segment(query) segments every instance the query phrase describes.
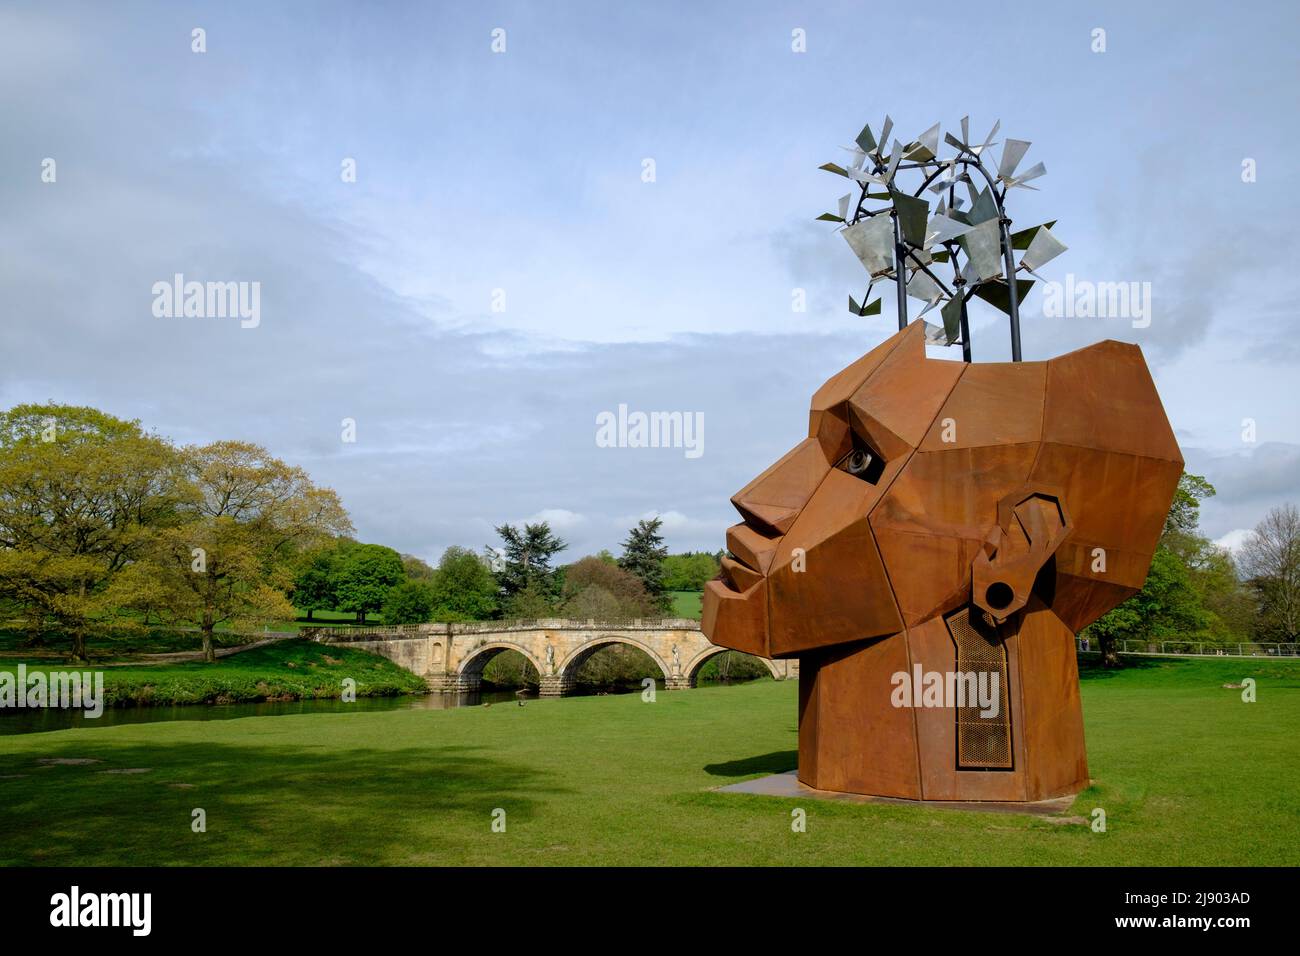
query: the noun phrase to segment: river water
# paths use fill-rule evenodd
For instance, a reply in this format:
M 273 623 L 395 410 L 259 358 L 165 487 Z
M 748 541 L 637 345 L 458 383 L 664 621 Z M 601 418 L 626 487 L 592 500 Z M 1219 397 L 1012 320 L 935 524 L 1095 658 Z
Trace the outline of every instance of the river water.
M 521 698 L 528 700 L 536 698 L 536 690 L 530 690 L 521 695 L 509 688 L 469 694 L 437 694 L 390 697 L 363 697 L 350 704 L 336 699 L 323 699 L 204 705 L 139 706 L 106 708 L 100 717 L 89 720 L 81 709 L 0 709 L 0 736 L 53 731 L 74 728 L 86 728 L 178 720 L 217 720 L 295 714 L 372 712 L 377 711 L 445 709 L 486 704 L 513 703 Z M 580 689 L 573 695 L 639 693 L 642 688 L 638 683 L 604 688 Z M 657 681 L 658 691 L 663 692 L 663 681 Z

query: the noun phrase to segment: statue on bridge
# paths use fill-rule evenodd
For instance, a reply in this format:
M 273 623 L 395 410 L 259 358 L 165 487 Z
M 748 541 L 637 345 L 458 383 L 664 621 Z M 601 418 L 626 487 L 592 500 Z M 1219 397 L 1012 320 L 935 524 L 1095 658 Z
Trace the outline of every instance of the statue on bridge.
M 1182 457 L 1139 348 L 1109 340 L 1044 362 L 974 363 L 928 359 L 924 322 L 913 322 L 827 381 L 812 398 L 808 437 L 731 498 L 743 520 L 726 532 L 729 555 L 704 595 L 703 631 L 715 644 L 767 658 L 796 658 L 800 661 L 798 779 L 816 789 L 916 799 L 958 801 L 1034 801 L 1075 793 L 1089 783 L 1073 635 L 1141 588 L 1181 473 Z

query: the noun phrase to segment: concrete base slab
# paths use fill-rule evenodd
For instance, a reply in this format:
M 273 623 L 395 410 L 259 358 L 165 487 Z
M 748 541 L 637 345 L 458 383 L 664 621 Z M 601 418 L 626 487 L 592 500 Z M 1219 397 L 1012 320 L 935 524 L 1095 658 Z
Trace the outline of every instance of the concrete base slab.
M 797 772 L 793 770 L 716 788 L 715 793 L 740 793 L 789 798 L 804 798 L 856 803 L 904 805 L 940 809 L 1020 814 L 1050 817 L 1058 817 L 1068 811 L 1074 800 L 1073 795 L 1041 801 L 1024 803 L 1012 802 L 968 802 L 916 800 L 821 790 L 806 786 L 797 779 Z M 1067 822 L 1087 822 L 1082 818 L 1070 817 Z

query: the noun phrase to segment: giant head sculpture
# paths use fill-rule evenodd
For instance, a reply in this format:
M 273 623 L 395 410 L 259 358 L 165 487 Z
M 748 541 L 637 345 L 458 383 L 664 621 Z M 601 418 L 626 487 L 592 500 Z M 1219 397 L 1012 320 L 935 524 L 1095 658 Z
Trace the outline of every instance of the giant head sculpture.
M 706 587 L 702 628 L 713 643 L 760 656 L 799 659 L 799 780 L 818 789 L 930 800 L 1030 801 L 1074 793 L 1088 782 L 1073 635 L 1142 587 L 1182 469 L 1182 458 L 1139 348 L 1109 340 L 1044 362 L 968 364 L 927 358 L 923 323 L 913 323 L 831 378 L 812 397 L 808 437 L 731 498 L 743 520 L 728 530 L 722 575 Z M 995 701 L 977 699 L 976 686 L 993 691 Z

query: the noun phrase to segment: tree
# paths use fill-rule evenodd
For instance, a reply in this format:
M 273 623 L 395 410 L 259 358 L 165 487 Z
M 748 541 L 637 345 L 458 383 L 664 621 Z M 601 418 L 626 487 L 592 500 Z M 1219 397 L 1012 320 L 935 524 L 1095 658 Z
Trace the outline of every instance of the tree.
M 292 565 L 300 552 L 351 530 L 350 522 L 334 491 L 314 485 L 304 471 L 271 456 L 263 447 L 244 442 L 222 441 L 182 450 L 183 471 L 193 497 L 181 507 L 182 523 L 163 532 L 152 558 L 155 568 L 146 602 L 163 610 L 174 622 L 195 625 L 200 629 L 205 660 L 214 661 L 213 631 L 218 624 L 229 622 L 252 624 L 270 619 L 293 619 L 295 612 L 284 593 L 292 584 Z
M 511 619 L 530 620 L 553 617 L 556 609 L 550 593 L 540 580 L 534 579 L 505 602 L 505 615 Z
M 593 619 L 616 621 L 645 617 L 656 613 L 656 604 L 647 593 L 639 578 L 615 564 L 611 564 L 598 555 L 587 557 L 566 567 L 561 598 L 561 611 L 567 616 L 580 620 Z
M 414 581 L 432 581 L 437 571 L 426 562 L 415 556 L 402 553 L 401 557 L 407 579 Z
M 1155 553 L 1145 582 L 1141 590 L 1090 626 L 1089 633 L 1098 637 L 1104 666 L 1118 666 L 1116 642 L 1125 639 L 1158 641 L 1176 637 L 1180 638 L 1207 625 L 1207 616 L 1189 579 L 1187 569 L 1174 553 L 1160 546 Z
M 498 610 L 497 583 L 485 561 L 468 549 L 452 545 L 444 551 L 430 584 L 434 603 L 434 617 L 441 620 L 488 620 Z
M 122 605 L 135 601 L 147 577 L 124 573 L 152 547 L 158 531 L 178 521 L 178 508 L 187 494 L 175 449 L 163 439 L 143 431 L 138 421 L 125 421 L 89 407 L 49 404 L 19 405 L 0 416 L 0 591 L 24 608 L 30 637 L 37 639 L 47 619 L 71 635 L 73 660 L 85 660 L 88 628 L 123 623 Z
M 502 593 L 508 601 L 530 586 L 549 603 L 558 591 L 560 585 L 550 561 L 568 545 L 554 535 L 546 522 L 524 525 L 522 531 L 506 523 L 495 529 L 503 544 L 500 554 L 500 569 L 495 573 Z
M 1231 560 L 1199 533 L 1199 503 L 1217 494 L 1213 486 L 1201 476 L 1182 474 L 1143 588 L 1090 626 L 1087 633 L 1098 638 L 1104 667 L 1118 666 L 1117 641 L 1127 639 L 1161 640 L 1166 638 L 1223 635 L 1224 619 L 1207 608 L 1208 603 L 1235 614 L 1233 584 L 1223 573 L 1231 567 Z
M 663 562 L 668 552 L 659 533 L 663 520 L 656 517 L 651 519 L 642 519 L 629 532 L 628 538 L 622 543 L 623 553 L 619 559 L 619 566 L 633 574 L 640 579 L 656 610 L 666 611 L 670 604 L 663 584 L 664 570 Z
M 374 544 L 357 544 L 346 549 L 341 555 L 335 577 L 335 586 L 340 610 L 354 612 L 358 623 L 364 624 L 367 614 L 381 609 L 388 597 L 389 591 L 404 581 L 405 571 L 400 555 L 391 548 Z
M 700 552 L 686 552 L 688 553 L 667 556 L 664 560 L 664 577 L 663 582 L 665 591 L 702 591 L 707 582 L 717 577 L 720 569 L 719 561 L 712 554 Z
M 1166 536 L 1172 534 L 1193 535 L 1198 532 L 1200 501 L 1216 496 L 1217 492 L 1210 482 L 1203 477 L 1184 472 L 1181 476 L 1166 521 L 1163 532 Z
M 1300 634 L 1300 511 L 1294 505 L 1285 504 L 1270 510 L 1244 542 L 1241 551 L 1241 563 L 1251 585 L 1258 595 L 1260 604 L 1260 633 L 1281 641 L 1295 642 Z
M 382 608 L 384 622 L 389 625 L 418 624 L 431 620 L 436 604 L 433 588 L 429 581 L 415 580 L 407 580 L 390 589 Z
M 311 621 L 315 610 L 334 610 L 338 605 L 336 582 L 339 553 L 336 544 L 304 551 L 300 558 L 293 584 L 293 604 L 300 610 L 305 610 L 307 620 Z

